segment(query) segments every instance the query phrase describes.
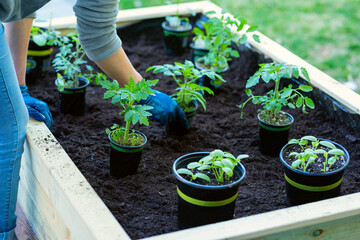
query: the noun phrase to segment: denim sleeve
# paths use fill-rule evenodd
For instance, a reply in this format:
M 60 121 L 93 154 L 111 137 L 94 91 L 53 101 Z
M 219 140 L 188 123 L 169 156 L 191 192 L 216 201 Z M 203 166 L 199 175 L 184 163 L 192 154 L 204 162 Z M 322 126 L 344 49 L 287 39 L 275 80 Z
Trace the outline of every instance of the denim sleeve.
M 77 30 L 79 34 L 79 38 L 83 48 L 86 52 L 87 56 L 93 61 L 101 61 L 113 55 L 121 46 L 121 39 L 117 36 L 115 24 L 118 11 L 118 0 L 77 0 L 77 1 L 73 8 L 77 19 Z
M 5 22 L 17 21 L 22 19 L 28 16 L 36 11 L 48 2 L 51 0 L 0 0 L 0 21 Z

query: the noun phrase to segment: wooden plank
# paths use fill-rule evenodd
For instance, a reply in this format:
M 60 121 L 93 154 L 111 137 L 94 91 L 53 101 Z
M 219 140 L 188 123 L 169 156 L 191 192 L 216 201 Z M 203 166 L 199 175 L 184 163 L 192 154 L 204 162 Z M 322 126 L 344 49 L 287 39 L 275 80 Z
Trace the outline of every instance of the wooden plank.
M 326 200 L 288 208 L 270 212 L 204 226 L 143 239 L 144 240 L 173 240 L 171 239 L 184 240 L 189 239 L 189 235 L 194 239 L 205 239 L 209 240 L 222 239 L 294 239 L 302 239 L 299 237 L 304 235 L 303 239 L 309 236 L 315 235 L 322 231 L 322 236 L 345 236 L 352 233 L 347 233 L 348 229 L 357 228 L 356 237 L 352 239 L 360 239 L 360 193 L 349 195 Z M 335 237 L 330 239 L 344 239 Z
M 164 6 L 159 6 L 143 8 L 124 10 L 120 10 L 117 17 L 117 25 L 124 25 L 147 19 L 157 18 L 176 14 L 177 9 L 177 5 L 166 5 Z M 208 1 L 200 1 L 196 2 L 184 3 L 179 4 L 179 14 L 184 15 L 190 15 L 189 9 L 195 12 L 203 12 L 203 8 L 210 2 Z M 76 19 L 75 15 L 70 17 L 57 18 L 52 20 L 52 27 L 59 30 L 65 29 L 76 26 Z M 50 23 L 46 22 L 35 22 L 36 26 L 43 27 L 48 27 Z
M 28 127 L 25 149 L 26 149 L 22 164 L 29 178 L 26 180 L 21 178 L 19 194 L 22 206 L 30 205 L 26 212 L 26 216 L 35 216 L 36 220 L 32 221 L 34 229 L 37 233 L 41 232 L 44 227 L 51 226 L 46 232 L 50 232 L 53 228 L 53 233 L 56 238 L 49 238 L 45 237 L 42 239 L 76 239 L 80 240 L 85 239 L 89 240 L 94 239 L 130 239 L 113 216 L 105 205 L 97 195 L 90 185 L 79 171 L 54 137 L 44 124 L 30 119 Z M 59 221 L 60 217 L 68 229 L 68 231 L 56 233 L 56 225 Z M 26 194 L 26 186 L 32 186 L 34 182 L 34 187 L 30 188 Z M 38 208 L 37 214 L 32 214 L 31 210 Z M 57 238 L 56 234 L 65 234 L 65 238 L 61 237 Z M 50 215 L 55 214 L 49 217 L 45 216 L 50 210 Z M 43 232 L 41 236 L 48 234 Z
M 25 213 L 23 209 L 19 203 L 17 201 L 16 210 L 17 218 L 15 232 L 16 235 L 18 240 L 37 240 L 39 239 L 33 229 L 30 222 Z
M 26 146 L 22 162 L 20 173 L 20 182 L 18 196 L 18 201 L 23 207 L 24 211 L 32 224 L 40 240 L 55 239 L 74 239 L 70 231 L 67 227 L 62 218 L 50 199 L 45 193 L 42 186 L 34 175 L 30 161 L 26 161 L 30 155 L 29 151 L 30 147 Z

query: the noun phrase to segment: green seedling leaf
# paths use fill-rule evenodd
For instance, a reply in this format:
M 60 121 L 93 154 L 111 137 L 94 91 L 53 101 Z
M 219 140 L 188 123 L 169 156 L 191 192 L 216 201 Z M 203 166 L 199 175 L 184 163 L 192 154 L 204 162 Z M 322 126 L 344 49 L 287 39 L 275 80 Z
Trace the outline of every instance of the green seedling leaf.
M 241 160 L 249 157 L 249 155 L 245 154 L 240 154 L 242 155 L 238 155 L 237 158 L 237 159 Z
M 253 32 L 257 30 L 258 28 L 259 27 L 255 25 L 250 27 L 245 31 L 248 32 Z
M 299 97 L 298 98 L 296 102 L 296 107 L 298 107 L 298 108 L 302 106 L 303 104 L 303 98 Z
M 297 160 L 293 162 L 291 166 L 293 168 L 291 169 L 296 169 L 301 165 L 302 161 L 301 160 Z
M 212 157 L 223 158 L 224 154 L 225 153 L 221 150 L 217 150 L 219 149 L 212 151 L 210 155 Z
M 187 167 L 189 169 L 195 169 L 201 166 L 201 164 L 197 162 L 192 162 L 188 164 Z
M 222 169 L 226 174 L 227 176 L 232 177 L 233 176 L 233 172 L 231 168 L 227 167 L 223 167 Z
M 331 149 L 328 153 L 328 154 L 337 155 L 344 155 L 344 152 L 342 150 L 338 149 Z
M 180 174 L 184 174 L 192 176 L 193 174 L 193 172 L 189 170 L 184 168 L 181 168 L 177 170 L 177 173 Z
M 211 182 L 210 178 L 205 174 L 201 173 L 200 174 L 199 172 L 195 174 L 196 177 L 202 179 L 206 181 Z
M 196 168 L 200 171 L 207 170 L 211 170 L 211 166 L 209 165 L 204 165 L 200 166 L 199 168 Z
M 317 141 L 317 138 L 313 136 L 305 136 L 300 139 L 302 140 L 307 140 L 313 142 Z
M 303 67 L 300 68 L 301 72 L 307 81 L 310 82 L 310 80 L 307 70 Z
M 299 88 L 301 90 L 304 92 L 309 92 L 313 90 L 313 88 L 311 86 L 307 85 L 300 85 Z
M 254 34 L 252 36 L 255 41 L 259 43 L 260 43 L 260 37 L 258 35 Z
M 317 149 L 313 152 L 316 154 L 326 154 L 327 152 L 325 150 L 321 149 Z
M 289 157 L 294 157 L 292 156 L 296 157 L 300 154 L 296 152 L 291 152 L 289 155 Z
M 336 149 L 336 146 L 333 144 L 327 141 L 320 141 L 320 144 L 323 146 L 327 147 L 331 149 Z
M 221 161 L 223 165 L 224 166 L 230 168 L 231 170 L 234 166 L 232 161 L 228 159 L 225 158 L 221 160 Z
M 336 157 L 330 157 L 328 160 L 328 164 L 332 165 L 337 161 Z
M 235 160 L 235 157 L 230 153 L 225 153 L 224 156 L 224 158 L 227 158 Z
M 308 160 L 308 164 L 311 164 L 315 162 L 316 158 L 317 157 L 310 157 Z
M 299 141 L 296 139 L 292 139 L 287 143 L 290 144 L 299 144 Z
M 214 166 L 218 168 L 222 168 L 223 166 L 222 162 L 220 161 L 215 161 L 213 164 Z
M 306 106 L 310 108 L 310 109 L 314 109 L 315 108 L 315 104 L 314 104 L 313 100 L 307 97 L 304 97 L 305 102 Z

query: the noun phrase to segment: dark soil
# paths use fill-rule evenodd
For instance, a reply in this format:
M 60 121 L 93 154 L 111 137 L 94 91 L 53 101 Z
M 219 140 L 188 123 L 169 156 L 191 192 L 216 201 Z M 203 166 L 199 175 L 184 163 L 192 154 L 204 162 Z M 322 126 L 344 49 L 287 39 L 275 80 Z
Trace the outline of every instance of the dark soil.
M 281 164 L 278 157 L 271 157 L 260 154 L 258 147 L 258 123 L 256 106 L 249 104 L 245 109 L 245 119 L 240 120 L 240 110 L 237 106 L 247 98 L 244 92 L 246 81 L 258 68 L 258 55 L 252 52 L 241 52 L 241 58 L 233 60 L 228 71 L 223 76 L 227 81 L 215 96 L 207 98 L 207 112 L 199 108 L 194 118 L 191 130 L 183 136 L 165 136 L 165 128 L 152 121 L 149 127 L 136 125 L 136 129 L 145 133 L 148 139 L 137 174 L 119 179 L 112 177 L 109 173 L 109 158 L 110 144 L 104 130 L 116 123 L 123 126 L 123 120 L 118 114 L 120 110 L 108 100 L 103 100 L 104 89 L 92 83 L 88 88 L 87 97 L 87 105 L 84 116 L 61 115 L 58 106 L 58 95 L 54 82 L 56 75 L 53 69 L 35 84 L 28 86 L 31 95 L 47 102 L 53 114 L 54 120 L 53 133 L 68 154 L 132 239 L 142 238 L 178 230 L 177 219 L 177 197 L 175 179 L 171 171 L 173 162 L 182 155 L 187 153 L 220 149 L 231 152 L 236 156 L 240 154 L 248 154 L 250 157 L 242 161 L 247 173 L 241 184 L 236 205 L 235 217 L 237 218 L 275 210 L 287 207 L 285 188 Z M 349 151 L 351 160 L 344 177 L 341 195 L 360 191 L 359 135 L 360 131 L 351 129 L 331 119 L 322 107 L 318 105 L 306 115 L 299 110 L 286 110 L 296 118 L 290 130 L 290 138 L 298 138 L 307 134 L 341 143 Z M 190 58 L 189 49 L 180 57 L 171 57 L 164 54 L 160 21 L 155 28 L 144 29 L 139 32 L 128 30 L 121 32 L 124 48 L 133 64 L 144 77 L 149 79 L 160 78 L 159 84 L 154 88 L 171 95 L 177 86 L 173 80 L 160 74 L 154 75 L 144 72 L 150 65 L 180 62 Z M 255 94 L 265 93 L 271 87 L 261 83 Z M 100 70 L 95 66 L 95 70 Z

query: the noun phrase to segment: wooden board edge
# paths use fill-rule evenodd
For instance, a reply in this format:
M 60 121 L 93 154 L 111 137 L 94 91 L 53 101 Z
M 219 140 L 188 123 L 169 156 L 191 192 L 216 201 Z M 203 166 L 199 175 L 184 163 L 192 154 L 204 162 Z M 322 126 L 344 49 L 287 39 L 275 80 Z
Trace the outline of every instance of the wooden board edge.
M 319 228 L 326 226 L 331 222 L 331 227 L 344 219 L 360 218 L 360 193 L 353 194 L 293 207 L 283 209 L 255 215 L 231 220 L 199 227 L 142 239 L 143 240 L 169 240 L 173 239 L 182 240 L 186 240 L 190 235 L 194 239 L 205 239 L 209 240 L 230 239 L 260 239 L 266 237 L 267 240 L 269 236 L 282 236 L 289 240 L 290 233 L 296 230 L 300 234 L 308 235 L 309 227 L 316 226 Z M 357 227 L 360 228 L 360 222 L 357 222 Z
M 176 14 L 177 9 L 176 5 L 166 5 L 151 7 L 133 9 L 125 10 L 119 10 L 118 16 L 116 21 L 118 26 L 124 24 L 126 24 L 148 19 L 163 17 Z M 179 4 L 179 13 L 182 15 L 190 15 L 189 9 L 195 12 L 203 12 L 204 7 L 209 4 L 212 4 L 208 1 L 198 1 L 196 2 L 183 3 Z M 52 19 L 52 27 L 60 31 L 64 31 L 68 28 L 74 28 L 76 25 L 76 19 L 75 15 L 70 17 L 66 17 L 56 18 Z M 47 28 L 49 25 L 49 21 L 42 21 L 40 22 L 35 22 L 35 26 L 43 27 Z
M 98 196 L 82 174 L 80 172 L 44 123 L 30 120 L 27 132 L 26 145 L 29 153 L 25 160 L 29 162 L 24 165 L 27 171 L 31 171 L 54 206 L 75 239 L 115 239 L 130 239 L 111 213 L 104 203 Z
M 16 208 L 16 212 L 17 218 L 15 232 L 16 236 L 18 240 L 39 240 L 39 239 L 31 224 L 24 211 L 24 210 L 21 205 L 17 201 Z

